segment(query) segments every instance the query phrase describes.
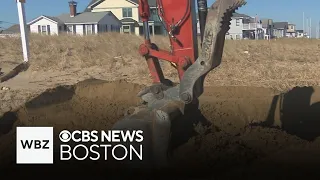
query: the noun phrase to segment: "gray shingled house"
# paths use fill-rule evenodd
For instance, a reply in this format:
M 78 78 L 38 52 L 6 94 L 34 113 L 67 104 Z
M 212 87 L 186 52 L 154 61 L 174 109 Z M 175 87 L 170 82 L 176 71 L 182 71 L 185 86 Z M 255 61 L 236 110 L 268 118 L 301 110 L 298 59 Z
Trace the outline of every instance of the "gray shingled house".
M 57 34 L 64 32 L 70 34 L 85 35 L 96 34 L 102 32 L 108 32 L 112 31 L 115 32 L 119 32 L 122 25 L 121 21 L 110 11 L 100 12 L 87 12 L 77 13 L 77 3 L 74 1 L 70 1 L 69 4 L 70 9 L 70 13 L 66 14 L 62 14 L 55 17 L 42 15 L 42 16 L 36 18 L 28 23 L 30 27 L 30 33 L 37 33 L 49 35 Z
M 288 22 L 274 22 L 273 25 L 273 33 L 276 38 L 281 38 L 286 37 L 287 33 L 288 26 Z

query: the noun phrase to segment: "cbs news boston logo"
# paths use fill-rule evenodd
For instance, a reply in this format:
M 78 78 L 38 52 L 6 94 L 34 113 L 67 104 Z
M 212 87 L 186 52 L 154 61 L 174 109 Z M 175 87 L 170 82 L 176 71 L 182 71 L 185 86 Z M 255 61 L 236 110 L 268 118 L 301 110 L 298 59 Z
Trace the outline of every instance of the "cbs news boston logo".
M 66 161 L 71 159 L 80 160 L 108 160 L 107 155 L 110 151 L 112 158 L 118 161 L 127 160 L 131 160 L 136 157 L 142 161 L 143 157 L 142 147 L 143 137 L 143 130 L 129 131 L 114 130 L 104 131 L 98 131 L 76 130 L 71 132 L 67 130 L 64 130 L 59 133 L 60 145 L 60 161 Z M 53 142 L 54 136 L 53 127 L 17 127 L 16 149 L 16 164 L 53 164 L 54 154 L 54 150 Z M 77 155 L 76 152 L 81 149 L 85 151 L 84 155 Z M 129 143 L 129 146 L 125 146 L 119 143 L 121 142 L 125 142 Z M 119 150 L 123 153 L 118 154 L 115 152 Z M 69 142 L 77 145 L 71 146 Z M 88 142 L 94 144 L 87 145 Z M 99 153 L 102 149 L 103 153 Z

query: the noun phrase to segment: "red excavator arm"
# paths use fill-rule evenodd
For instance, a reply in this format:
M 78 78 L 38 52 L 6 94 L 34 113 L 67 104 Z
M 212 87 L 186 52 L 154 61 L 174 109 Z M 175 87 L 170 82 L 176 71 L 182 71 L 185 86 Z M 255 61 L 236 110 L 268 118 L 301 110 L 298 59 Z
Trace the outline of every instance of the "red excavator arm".
M 166 30 L 169 35 L 170 45 L 170 51 L 166 51 L 158 48 L 155 44 L 151 43 L 149 30 L 150 8 L 147 0 L 139 0 L 139 14 L 144 25 L 145 43 L 140 46 L 139 53 L 146 58 L 148 65 L 150 73 L 152 77 L 154 83 L 163 83 L 164 77 L 162 70 L 157 59 L 161 59 L 175 64 L 179 75 L 180 81 L 186 69 L 197 59 L 198 55 L 198 48 L 196 22 L 196 12 L 191 4 L 194 0 L 173 1 L 175 0 L 157 0 L 157 7 L 159 19 L 161 20 Z
M 134 112 L 115 124 L 113 129 L 120 129 L 143 130 L 145 138 L 143 142 L 145 159 L 141 165 L 148 167 L 155 165 L 156 167 L 167 166 L 169 162 L 168 152 L 171 151 L 171 145 L 172 134 L 174 127 L 189 128 L 194 127 L 187 125 L 189 118 L 194 118 L 190 115 L 197 113 L 199 110 L 198 98 L 203 92 L 203 84 L 205 76 L 213 69 L 219 66 L 221 62 L 226 33 L 228 32 L 231 18 L 236 9 L 245 4 L 245 0 L 216 0 L 214 4 L 207 9 L 207 0 L 197 0 L 201 38 L 201 53 L 198 55 L 197 28 L 197 22 L 195 0 L 156 0 L 158 13 L 160 19 L 169 35 L 170 45 L 170 51 L 160 50 L 150 39 L 149 23 L 150 21 L 150 8 L 147 0 L 139 0 L 139 14 L 143 22 L 145 42 L 140 47 L 139 51 L 146 59 L 154 85 L 145 89 L 138 94 L 145 102 L 140 109 L 136 108 Z M 180 84 L 175 86 L 167 84 L 159 63 L 159 59 L 168 61 L 175 64 L 180 78 Z M 181 118 L 183 121 L 176 120 Z

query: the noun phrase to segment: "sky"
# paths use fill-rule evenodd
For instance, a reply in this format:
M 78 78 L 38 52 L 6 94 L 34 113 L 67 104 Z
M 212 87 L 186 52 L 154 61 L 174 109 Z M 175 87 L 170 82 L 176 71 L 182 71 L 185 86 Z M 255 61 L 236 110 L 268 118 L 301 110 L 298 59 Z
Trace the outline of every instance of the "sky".
M 283 21 L 296 24 L 298 29 L 303 29 L 303 11 L 305 15 L 305 25 L 306 27 L 307 18 L 311 18 L 312 23 L 312 33 L 314 37 L 316 33 L 316 27 L 318 26 L 320 19 L 319 13 L 316 13 L 320 6 L 320 0 L 252 0 L 247 0 L 247 4 L 239 9 L 237 12 L 246 14 L 252 16 L 256 15 L 260 18 L 269 18 L 275 21 Z M 27 0 L 25 5 L 26 9 L 27 22 L 41 15 L 56 16 L 63 13 L 67 13 L 69 11 L 68 6 L 68 0 Z M 16 4 L 14 0 L 1 0 L 3 1 L 0 7 L 0 21 L 5 21 L 0 24 L 0 28 L 7 28 L 13 24 L 18 23 L 18 17 Z M 91 0 L 76 0 L 78 3 L 78 11 L 83 11 L 87 5 Z M 215 0 L 208 0 L 208 5 L 211 5 Z

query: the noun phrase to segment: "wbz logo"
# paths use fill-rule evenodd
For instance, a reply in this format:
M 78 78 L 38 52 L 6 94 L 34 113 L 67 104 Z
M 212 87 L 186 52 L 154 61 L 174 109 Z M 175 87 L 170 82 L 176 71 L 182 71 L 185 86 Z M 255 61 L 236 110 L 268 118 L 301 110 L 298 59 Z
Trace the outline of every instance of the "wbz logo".
M 53 127 L 17 127 L 16 150 L 16 163 L 19 164 L 53 164 Z
M 22 140 L 20 141 L 23 149 L 50 149 L 48 145 L 50 141 L 48 140 L 26 140 L 24 141 Z

